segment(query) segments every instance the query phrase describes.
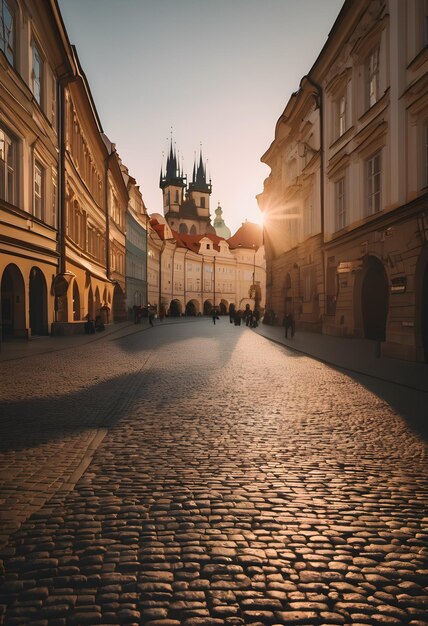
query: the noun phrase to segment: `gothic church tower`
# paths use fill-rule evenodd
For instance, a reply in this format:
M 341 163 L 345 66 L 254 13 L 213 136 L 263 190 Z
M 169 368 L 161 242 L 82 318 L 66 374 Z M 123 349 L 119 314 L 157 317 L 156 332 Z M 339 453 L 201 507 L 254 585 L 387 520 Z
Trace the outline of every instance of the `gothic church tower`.
M 198 234 L 215 233 L 215 229 L 211 224 L 209 202 L 212 189 L 211 181 L 207 182 L 206 170 L 202 157 L 202 152 L 200 150 L 199 163 L 194 162 L 192 181 L 188 186 L 186 179 L 179 167 L 172 140 L 164 173 L 161 168 L 160 184 L 163 194 L 163 205 L 165 218 L 169 226 L 182 234 Z

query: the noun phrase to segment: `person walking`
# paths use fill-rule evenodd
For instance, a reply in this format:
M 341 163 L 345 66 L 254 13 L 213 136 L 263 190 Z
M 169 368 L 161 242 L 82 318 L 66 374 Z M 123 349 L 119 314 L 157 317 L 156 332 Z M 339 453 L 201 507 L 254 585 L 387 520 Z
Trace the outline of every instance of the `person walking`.
M 284 318 L 285 334 L 285 338 L 288 338 L 288 332 L 290 332 L 290 338 L 293 338 L 295 329 L 293 316 L 290 312 L 290 314 L 286 314 Z
M 153 327 L 154 313 L 154 311 L 152 307 L 149 307 L 148 310 L 148 318 L 150 326 Z
M 218 314 L 217 316 L 217 312 L 214 308 L 213 310 L 212 315 L 212 320 L 214 325 L 216 324 L 216 320 L 220 319 L 219 318 Z

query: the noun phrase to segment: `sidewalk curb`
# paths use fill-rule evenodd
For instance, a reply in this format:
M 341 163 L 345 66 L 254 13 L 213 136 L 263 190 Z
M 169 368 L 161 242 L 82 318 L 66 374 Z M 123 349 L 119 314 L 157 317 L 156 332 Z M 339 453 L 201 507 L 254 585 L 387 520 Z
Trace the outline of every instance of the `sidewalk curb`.
M 336 363 L 332 360 L 328 360 L 307 351 L 298 348 L 273 337 L 267 335 L 254 329 L 258 335 L 274 343 L 292 351 L 309 357 L 327 365 L 346 372 L 350 372 L 394 385 L 399 385 L 405 388 L 422 393 L 428 394 L 428 390 L 417 386 L 410 385 L 406 383 L 382 376 L 378 376 L 363 370 L 344 366 Z

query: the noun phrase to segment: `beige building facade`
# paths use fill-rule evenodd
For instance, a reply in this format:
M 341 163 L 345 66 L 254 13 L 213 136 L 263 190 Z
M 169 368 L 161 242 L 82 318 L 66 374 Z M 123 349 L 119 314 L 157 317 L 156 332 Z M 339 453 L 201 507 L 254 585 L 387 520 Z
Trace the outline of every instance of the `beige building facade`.
M 298 328 L 309 328 L 304 317 L 305 293 L 297 294 L 302 303 L 295 303 L 297 276 L 293 287 L 293 270 L 300 274 L 300 290 L 306 289 L 298 254 L 307 247 L 303 241 L 296 246 L 296 259 L 287 258 L 285 241 L 290 230 L 284 225 L 278 242 L 273 242 L 275 214 L 283 218 L 287 213 L 287 201 L 292 191 L 293 170 L 288 156 L 293 136 L 297 137 L 297 152 L 304 160 L 306 143 L 315 149 L 314 189 L 318 186 L 319 204 L 315 204 L 320 226 L 311 257 L 315 270 L 316 296 L 312 316 L 319 314 L 319 323 L 313 327 L 327 334 L 372 339 L 383 355 L 418 361 L 428 361 L 428 309 L 427 188 L 428 68 L 427 37 L 428 9 L 425 1 L 417 0 L 359 1 L 345 1 L 327 42 L 307 76 L 302 79 L 299 92 L 293 95 L 277 125 L 274 143 L 262 159 L 272 168 L 258 201 L 266 217 L 265 235 L 267 254 L 267 299 L 280 320 L 290 302 L 289 289 Z M 319 144 L 309 142 L 299 118 L 293 119 L 292 111 L 311 89 L 320 123 Z M 305 207 L 304 181 L 296 193 Z M 300 221 L 302 229 L 307 212 L 304 208 Z
M 53 286 L 59 267 L 58 233 L 60 226 L 58 208 L 60 134 L 59 97 L 61 86 L 74 71 L 74 63 L 65 33 L 59 21 L 56 6 L 53 2 L 29 3 L 18 0 L 0 0 L 0 8 L 4 27 L 0 44 L 0 264 L 2 337 L 9 338 L 48 334 L 55 318 Z
M 256 304 L 255 287 L 257 288 L 257 306 L 263 310 L 265 303 L 265 270 L 264 249 L 262 243 L 262 228 L 254 224 L 245 223 L 229 241 L 211 233 L 200 235 L 181 234 L 170 228 L 163 216 L 154 213 L 151 217 L 148 241 L 148 284 L 149 302 L 159 311 L 163 310 L 172 316 L 187 315 L 209 315 L 214 308 L 223 314 L 228 313 L 230 305 L 243 310 L 248 303 L 252 310 Z

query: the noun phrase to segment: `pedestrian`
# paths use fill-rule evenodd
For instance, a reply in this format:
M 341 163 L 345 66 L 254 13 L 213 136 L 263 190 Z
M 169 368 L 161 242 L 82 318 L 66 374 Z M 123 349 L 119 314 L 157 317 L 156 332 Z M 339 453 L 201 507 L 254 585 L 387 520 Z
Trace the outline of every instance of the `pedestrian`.
M 253 328 L 257 328 L 259 323 L 260 316 L 260 312 L 258 308 L 256 308 L 254 309 L 253 320 Z
M 220 319 L 217 313 L 216 309 L 213 309 L 212 314 L 212 320 L 214 325 L 216 324 L 216 320 Z
M 153 327 L 154 312 L 154 311 L 150 306 L 148 309 L 148 317 L 150 326 Z
M 293 339 L 295 330 L 294 321 L 293 315 L 291 313 L 285 315 L 283 324 L 285 327 L 285 338 L 288 338 L 288 333 L 290 330 L 290 337 Z

